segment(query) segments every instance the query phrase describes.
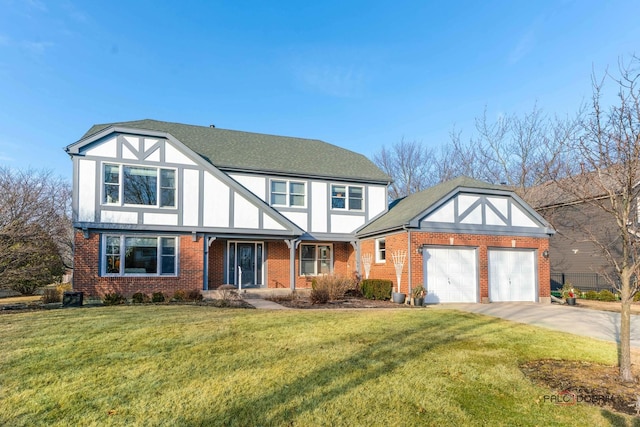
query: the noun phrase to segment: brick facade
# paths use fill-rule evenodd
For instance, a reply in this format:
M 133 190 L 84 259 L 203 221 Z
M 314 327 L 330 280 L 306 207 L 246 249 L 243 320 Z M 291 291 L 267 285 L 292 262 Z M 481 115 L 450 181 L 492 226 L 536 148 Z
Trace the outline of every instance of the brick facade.
M 185 290 L 202 289 L 204 277 L 203 264 L 203 245 L 202 236 L 194 242 L 191 235 L 178 236 L 179 245 L 178 276 L 131 277 L 100 276 L 100 233 L 90 232 L 88 238 L 84 238 L 82 231 L 76 230 L 74 238 L 74 269 L 73 286 L 74 290 L 83 292 L 87 295 L 102 296 L 107 293 L 117 292 L 128 297 L 137 292 L 142 292 L 148 294 L 155 292 L 162 292 L 166 295 L 171 296 L 178 290 Z
M 481 302 L 488 302 L 489 295 L 488 250 L 492 248 L 502 248 L 533 249 L 537 250 L 538 284 L 537 294 L 541 301 L 548 301 L 550 297 L 550 264 L 549 259 L 542 256 L 543 252 L 549 248 L 549 238 L 541 238 L 510 236 L 463 234 L 439 233 L 413 231 L 398 233 L 385 236 L 386 256 L 386 263 L 375 263 L 375 238 L 368 239 L 361 241 L 361 251 L 363 255 L 368 253 L 372 254 L 372 263 L 369 278 L 388 279 L 393 281 L 395 291 L 397 287 L 397 279 L 391 254 L 399 250 L 407 250 L 407 258 L 411 258 L 411 280 L 413 287 L 424 283 L 422 254 L 418 250 L 421 246 L 426 245 L 472 247 L 478 248 L 478 265 L 480 296 Z M 409 290 L 409 282 L 408 278 L 409 260 L 407 259 L 402 272 L 401 281 L 401 291 L 406 294 Z M 411 245 L 408 246 L 409 233 L 411 237 Z
M 170 297 L 178 290 L 202 289 L 204 281 L 204 237 L 198 236 L 197 241 L 193 241 L 191 234 L 179 237 L 179 249 L 178 276 L 132 277 L 100 276 L 100 233 L 91 232 L 86 240 L 81 230 L 75 230 L 75 259 L 73 284 L 74 290 L 83 292 L 87 295 L 103 296 L 107 293 L 117 292 L 128 297 L 137 292 L 147 293 L 162 292 Z M 265 265 L 265 283 L 268 288 L 290 288 L 289 262 L 289 248 L 283 240 L 264 242 L 266 256 Z M 226 283 L 225 270 L 225 257 L 227 240 L 217 239 L 210 244 L 208 256 L 208 289 L 215 289 Z M 333 249 L 333 264 L 334 274 L 350 276 L 356 271 L 356 260 L 355 251 L 349 243 L 343 242 L 332 243 Z M 312 285 L 309 277 L 299 275 L 299 258 L 300 252 L 299 247 L 295 254 L 296 288 L 308 288 Z

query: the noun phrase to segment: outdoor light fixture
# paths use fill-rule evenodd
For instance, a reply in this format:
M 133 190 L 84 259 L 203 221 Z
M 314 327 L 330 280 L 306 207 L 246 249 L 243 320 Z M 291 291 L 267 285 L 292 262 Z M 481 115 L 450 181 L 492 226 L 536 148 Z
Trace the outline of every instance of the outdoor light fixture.
M 548 250 L 544 250 L 542 254 L 544 258 L 549 258 L 549 252 Z

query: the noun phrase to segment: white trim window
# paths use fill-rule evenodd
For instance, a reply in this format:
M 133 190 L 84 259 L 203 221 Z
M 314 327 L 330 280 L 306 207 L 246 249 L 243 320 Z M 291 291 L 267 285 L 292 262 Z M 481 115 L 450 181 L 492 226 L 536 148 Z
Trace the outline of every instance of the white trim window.
M 380 238 L 375 240 L 375 262 L 378 263 L 386 263 L 386 243 L 385 238 Z
M 335 210 L 363 211 L 363 200 L 364 188 L 361 186 L 344 185 L 334 184 L 331 187 L 331 208 Z
M 272 179 L 270 182 L 270 200 L 272 206 L 295 207 L 303 208 L 306 207 L 306 183 L 302 181 L 293 181 Z
M 103 169 L 103 203 L 111 205 L 137 205 L 176 208 L 176 191 L 177 185 L 176 178 L 177 170 L 145 166 L 122 165 L 105 163 Z
M 132 275 L 155 276 L 162 275 L 177 276 L 178 248 L 178 239 L 174 237 L 166 237 L 139 235 L 105 235 L 103 241 L 102 255 L 103 275 L 110 276 L 128 276 Z
M 332 274 L 333 259 L 332 246 L 324 244 L 300 244 L 300 275 L 315 276 L 323 274 Z

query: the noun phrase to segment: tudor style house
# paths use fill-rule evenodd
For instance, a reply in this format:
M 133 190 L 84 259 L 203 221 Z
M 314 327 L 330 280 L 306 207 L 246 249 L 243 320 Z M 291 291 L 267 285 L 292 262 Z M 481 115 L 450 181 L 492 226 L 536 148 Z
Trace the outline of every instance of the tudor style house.
M 310 286 L 307 278 L 320 274 L 335 273 L 349 276 L 358 269 L 357 244 L 354 231 L 387 210 L 387 188 L 390 178 L 364 156 L 318 140 L 283 137 L 148 120 L 95 125 L 79 140 L 65 149 L 73 160 L 73 206 L 75 234 L 74 289 L 93 295 L 116 291 L 125 294 L 160 291 L 171 294 L 178 289 L 214 289 L 223 284 L 233 284 L 239 287 L 297 288 Z
M 389 177 L 364 156 L 321 141 L 242 132 L 150 120 L 94 125 L 79 141 L 65 148 L 73 160 L 74 289 L 91 295 L 163 292 L 170 295 L 179 290 L 210 290 L 229 283 L 239 288 L 308 288 L 314 276 L 325 274 L 351 275 L 355 272 L 377 278 L 390 278 L 404 293 L 421 283 L 427 288 L 429 302 L 549 301 L 548 239 L 554 230 L 510 190 L 462 177 L 409 196 L 387 207 Z M 399 282 L 394 261 L 404 253 Z

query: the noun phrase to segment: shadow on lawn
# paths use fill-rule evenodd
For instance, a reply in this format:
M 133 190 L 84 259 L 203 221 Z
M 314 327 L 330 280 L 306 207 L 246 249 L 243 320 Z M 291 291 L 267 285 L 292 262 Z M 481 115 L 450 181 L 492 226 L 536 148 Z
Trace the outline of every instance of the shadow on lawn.
M 271 425 L 276 425 L 314 411 L 367 382 L 386 374 L 392 373 L 417 356 L 415 348 L 420 348 L 425 352 L 431 351 L 440 346 L 451 344 L 458 340 L 456 337 L 477 328 L 501 321 L 498 319 L 486 318 L 479 321 L 476 315 L 462 315 L 455 320 L 461 320 L 454 324 L 444 319 L 435 323 L 433 318 L 426 318 L 411 330 L 403 329 L 381 337 L 361 351 L 347 358 L 328 364 L 317 366 L 304 376 L 299 378 L 276 389 L 267 390 L 259 397 L 244 401 L 237 400 L 234 405 L 228 408 L 214 408 L 216 414 L 212 414 L 208 419 L 194 420 L 195 425 L 204 425 L 245 423 Z M 344 382 L 345 366 L 354 366 L 360 373 Z M 355 340 L 371 341 L 371 335 L 361 334 L 348 338 Z M 302 406 L 294 407 L 293 399 L 304 400 Z M 268 408 L 269 414 L 260 412 L 258 408 Z M 355 370 L 350 370 L 347 375 L 353 376 Z M 318 389 L 323 389 L 322 395 L 318 395 Z M 370 405 L 377 405 L 375 401 Z

